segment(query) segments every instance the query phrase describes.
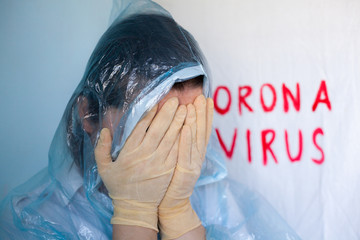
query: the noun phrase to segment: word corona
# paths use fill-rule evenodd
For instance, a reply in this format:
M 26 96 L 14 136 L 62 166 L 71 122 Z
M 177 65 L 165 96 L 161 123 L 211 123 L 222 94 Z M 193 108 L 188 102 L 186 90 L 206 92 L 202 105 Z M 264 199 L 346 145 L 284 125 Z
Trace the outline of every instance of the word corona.
M 224 115 L 228 113 L 232 104 L 232 99 L 233 99 L 228 87 L 223 85 L 217 87 L 214 93 L 214 107 L 217 113 L 221 115 Z M 270 84 L 266 83 L 261 86 L 260 91 L 260 101 L 263 112 L 272 112 L 276 106 L 277 100 L 277 96 L 275 88 Z M 288 87 L 284 84 L 282 84 L 282 93 L 284 106 L 283 107 L 285 114 L 289 111 L 290 100 L 293 104 L 295 111 L 299 112 L 301 104 L 300 93 L 300 87 L 298 82 L 296 85 L 296 94 L 293 94 Z M 254 112 L 253 107 L 250 106 L 247 99 L 252 93 L 252 87 L 248 85 L 238 86 L 238 110 L 240 115 L 244 114 L 243 113 L 243 106 L 250 112 Z M 316 96 L 311 108 L 314 113 L 320 103 L 325 104 L 328 109 L 331 110 L 331 104 L 330 100 L 328 96 L 326 82 L 322 80 Z M 225 107 L 220 107 L 218 98 L 220 92 L 225 92 L 227 100 L 226 101 Z M 269 89 L 272 95 L 272 99 L 270 104 L 265 102 L 264 93 L 264 89 Z

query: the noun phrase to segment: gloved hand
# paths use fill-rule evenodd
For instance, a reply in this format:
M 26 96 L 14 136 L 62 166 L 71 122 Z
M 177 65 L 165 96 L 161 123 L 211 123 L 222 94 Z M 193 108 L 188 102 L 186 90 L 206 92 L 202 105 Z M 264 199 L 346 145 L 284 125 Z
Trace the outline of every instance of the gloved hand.
M 213 115 L 213 100 L 209 98 L 206 100 L 204 96 L 200 95 L 195 99 L 194 104 L 187 105 L 187 116 L 180 136 L 178 160 L 174 174 L 167 192 L 159 207 L 159 211 L 160 231 L 163 239 L 174 239 L 200 226 L 201 222 L 192 208 L 191 204 L 189 199 L 192 193 L 197 180 L 199 178 L 206 151 L 206 147 L 210 137 Z
M 186 113 L 186 107 L 182 105 L 178 108 L 178 98 L 170 98 L 163 106 L 160 111 L 156 114 L 157 106 L 152 109 L 135 127 L 118 156 L 116 161 L 112 162 L 110 150 L 112 141 L 109 129 L 105 128 L 101 131 L 100 138 L 95 149 L 95 157 L 97 164 L 99 173 L 113 201 L 114 210 L 114 214 L 111 220 L 111 224 L 116 224 L 140 226 L 152 229 L 158 231 L 157 227 L 158 219 L 158 207 L 170 183 L 176 163 L 178 152 L 178 145 L 179 133 L 185 119 Z

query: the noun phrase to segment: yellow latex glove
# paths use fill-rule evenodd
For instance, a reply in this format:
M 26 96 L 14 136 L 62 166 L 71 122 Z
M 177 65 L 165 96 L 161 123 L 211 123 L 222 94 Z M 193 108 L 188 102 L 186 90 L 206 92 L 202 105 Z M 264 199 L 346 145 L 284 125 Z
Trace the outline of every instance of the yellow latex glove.
M 200 95 L 195 99 L 194 104 L 187 105 L 187 116 L 181 133 L 179 145 L 179 152 L 177 164 L 174 174 L 167 192 L 159 207 L 159 212 L 160 230 L 162 239 L 172 239 L 177 238 L 201 225 L 200 221 L 192 207 L 189 199 L 193 191 L 195 185 L 200 175 L 202 164 L 204 160 L 206 151 L 206 147 L 210 137 L 213 114 L 213 100 L 209 98 L 206 100 L 204 96 Z
M 118 156 L 116 161 L 112 162 L 110 151 L 112 141 L 109 129 L 105 128 L 101 131 L 100 138 L 95 149 L 95 157 L 97 164 L 99 173 L 113 201 L 114 213 L 110 223 L 115 224 L 140 226 L 152 229 L 158 231 L 157 227 L 158 219 L 158 207 L 170 183 L 176 163 L 178 152 L 178 138 L 180 130 L 183 125 L 186 114 L 186 107 L 182 105 L 178 108 L 178 98 L 170 98 L 163 106 L 160 111 L 156 114 L 157 106 L 152 109 L 135 127 Z

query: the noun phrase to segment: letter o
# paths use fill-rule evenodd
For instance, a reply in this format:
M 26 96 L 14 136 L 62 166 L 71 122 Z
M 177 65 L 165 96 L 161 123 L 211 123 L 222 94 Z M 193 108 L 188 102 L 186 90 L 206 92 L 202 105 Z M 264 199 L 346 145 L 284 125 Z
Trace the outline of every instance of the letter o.
M 260 93 L 260 98 L 262 107 L 265 112 L 269 112 L 273 110 L 276 104 L 276 100 L 277 100 L 275 88 L 270 84 L 264 84 L 261 86 Z M 273 99 L 272 103 L 269 107 L 265 105 L 265 102 L 263 96 L 263 90 L 266 85 L 271 91 L 273 95 Z
M 217 112 L 222 115 L 226 114 L 230 109 L 232 99 L 231 98 L 231 94 L 229 90 L 226 86 L 218 86 L 215 91 L 214 94 L 214 107 Z M 226 92 L 227 96 L 228 99 L 227 104 L 224 108 L 219 107 L 218 102 L 218 95 L 220 90 L 224 90 Z

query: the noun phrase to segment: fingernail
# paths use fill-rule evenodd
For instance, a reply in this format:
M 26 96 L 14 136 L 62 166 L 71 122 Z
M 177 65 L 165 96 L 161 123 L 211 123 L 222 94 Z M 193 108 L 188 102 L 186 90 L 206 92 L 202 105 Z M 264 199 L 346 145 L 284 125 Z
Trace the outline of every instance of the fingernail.
M 177 97 L 173 97 L 169 99 L 168 102 L 173 105 L 178 105 L 179 101 Z
M 201 104 L 205 104 L 206 100 L 205 96 L 203 95 L 199 95 L 196 99 L 197 102 L 198 100 Z
M 185 117 L 187 112 L 187 108 L 183 105 L 179 106 L 179 110 L 178 108 L 179 113 L 178 113 L 180 117 Z
M 210 107 L 213 107 L 214 106 L 214 102 L 212 98 L 208 98 L 208 101 L 207 102 Z

